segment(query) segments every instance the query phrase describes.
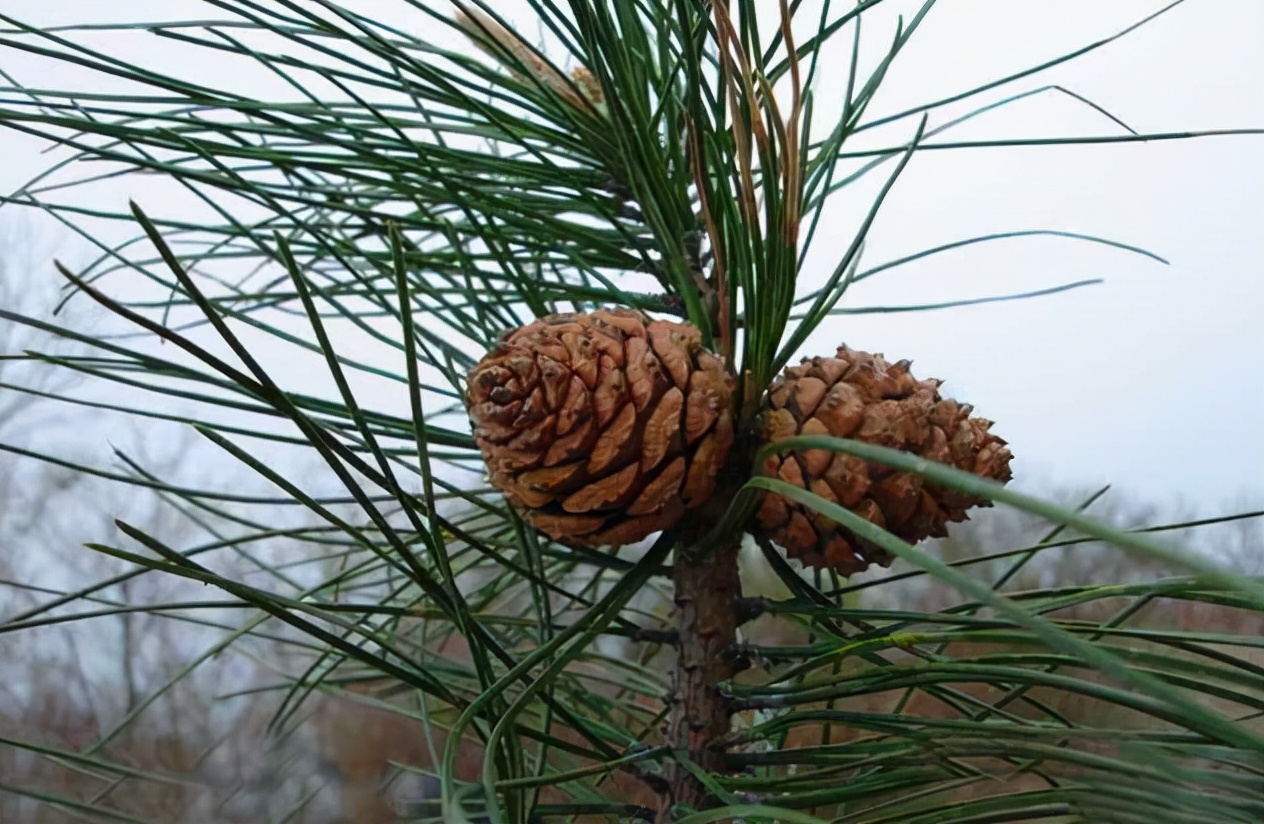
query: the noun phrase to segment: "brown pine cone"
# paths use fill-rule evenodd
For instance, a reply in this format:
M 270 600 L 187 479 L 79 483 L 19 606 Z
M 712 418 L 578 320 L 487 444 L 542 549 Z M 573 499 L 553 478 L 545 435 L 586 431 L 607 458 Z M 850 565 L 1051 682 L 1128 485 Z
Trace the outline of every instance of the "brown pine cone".
M 536 528 L 557 540 L 591 546 L 629 544 L 677 523 L 685 512 L 706 500 L 734 439 L 731 400 L 734 384 L 719 358 L 702 347 L 700 332 L 690 324 L 653 320 L 631 309 L 547 316 L 511 332 L 470 371 L 466 401 L 476 440 L 486 461 L 492 481 Z
M 937 380 L 918 381 L 909 373 L 909 361 L 890 364 L 881 356 L 841 347 L 835 357 L 816 357 L 786 370 L 771 387 L 760 418 L 760 445 L 799 435 L 832 435 L 887 446 L 1003 482 L 1010 480 L 1010 453 L 1003 440 L 988 432 L 992 421 L 969 417 L 972 407 L 939 397 Z M 812 449 L 771 456 L 762 468 L 763 473 L 811 491 L 829 501 L 838 503 L 908 542 L 947 535 L 946 523 L 967 520 L 967 508 L 992 505 L 990 501 L 930 483 L 917 476 L 841 453 Z M 765 493 L 755 517 L 760 531 L 808 566 L 833 568 L 846 575 L 862 571 L 874 562 L 887 567 L 893 558 L 879 547 L 862 540 L 832 520 L 779 494 Z

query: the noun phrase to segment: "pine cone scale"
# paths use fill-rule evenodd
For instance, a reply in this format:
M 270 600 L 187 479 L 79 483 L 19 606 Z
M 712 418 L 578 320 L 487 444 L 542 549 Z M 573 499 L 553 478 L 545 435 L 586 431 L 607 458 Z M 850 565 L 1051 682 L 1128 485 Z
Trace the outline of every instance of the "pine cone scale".
M 568 496 L 562 502 L 562 508 L 568 512 L 577 513 L 587 513 L 617 504 L 628 494 L 637 478 L 637 465 L 633 463 L 614 473 L 585 484 L 582 488 Z
M 643 448 L 639 465 L 642 471 L 648 471 L 658 464 L 668 453 L 682 428 L 681 412 L 684 405 L 683 393 L 676 387 L 672 387 L 661 398 L 644 424 L 642 435 Z
M 624 405 L 616 416 L 599 435 L 587 463 L 587 469 L 590 475 L 599 474 L 610 468 L 631 450 L 633 430 L 636 419 L 636 408 L 630 403 Z
M 672 499 L 678 497 L 681 482 L 685 476 L 686 462 L 683 455 L 672 461 L 646 483 L 639 496 L 628 508 L 628 514 L 638 516 L 654 512 L 663 508 Z
M 545 466 L 555 466 L 582 456 L 590 452 L 597 437 L 597 432 L 594 421 L 590 418 L 578 427 L 570 430 L 554 441 L 547 451 L 543 462 Z M 563 418 L 559 416 L 558 433 L 563 432 L 561 422 Z

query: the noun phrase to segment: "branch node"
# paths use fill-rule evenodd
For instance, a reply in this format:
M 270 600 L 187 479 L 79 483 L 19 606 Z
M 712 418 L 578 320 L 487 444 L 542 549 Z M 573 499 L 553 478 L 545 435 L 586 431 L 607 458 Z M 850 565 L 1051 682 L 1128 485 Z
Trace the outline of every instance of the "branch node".
M 765 614 L 773 603 L 769 598 L 753 596 L 751 597 L 738 597 L 733 600 L 733 607 L 738 625 L 740 626 Z
M 673 629 L 639 628 L 632 635 L 632 640 L 639 642 L 650 643 L 671 646 L 679 646 L 679 630 Z

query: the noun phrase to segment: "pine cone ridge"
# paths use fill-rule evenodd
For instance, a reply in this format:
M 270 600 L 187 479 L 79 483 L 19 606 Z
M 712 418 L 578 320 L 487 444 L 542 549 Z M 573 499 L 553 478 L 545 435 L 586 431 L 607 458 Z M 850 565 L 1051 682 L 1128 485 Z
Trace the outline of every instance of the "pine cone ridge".
M 889 364 L 882 356 L 843 347 L 832 357 L 807 358 L 798 366 L 787 368 L 770 388 L 761 413 L 758 437 L 761 445 L 799 435 L 833 435 L 891 447 L 1005 483 L 1011 478 L 1010 454 L 1005 441 L 990 433 L 991 421 L 969 417 L 973 407 L 939 396 L 940 380 L 916 380 L 910 372 L 910 361 Z M 930 483 L 915 475 L 828 450 L 811 449 L 774 455 L 761 468 L 762 473 L 791 483 L 847 508 L 910 543 L 947 535 L 947 523 L 967 520 L 970 507 L 991 505 L 990 501 Z M 887 567 L 893 559 L 890 554 L 817 512 L 775 493 L 764 493 L 755 517 L 758 530 L 808 566 L 833 568 L 846 575 L 865 570 L 872 562 Z
M 702 346 L 700 332 L 690 324 L 656 320 L 626 308 L 582 314 L 552 314 L 511 332 L 470 371 L 466 399 L 476 441 L 486 461 L 492 482 L 537 529 L 560 541 L 593 546 L 630 544 L 676 524 L 686 511 L 706 501 L 734 440 L 731 401 L 734 385 L 721 360 Z

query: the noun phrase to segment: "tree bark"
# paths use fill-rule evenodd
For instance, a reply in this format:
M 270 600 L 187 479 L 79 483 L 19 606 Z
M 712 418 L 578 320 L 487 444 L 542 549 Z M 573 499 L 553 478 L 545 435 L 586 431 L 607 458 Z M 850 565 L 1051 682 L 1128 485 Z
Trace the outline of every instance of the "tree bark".
M 680 635 L 674 682 L 675 691 L 670 733 L 672 744 L 706 772 L 717 773 L 724 770 L 724 753 L 713 744 L 729 732 L 731 717 L 729 703 L 716 685 L 732 678 L 740 668 L 732 652 L 736 639 L 737 616 L 733 605 L 741 593 L 737 561 L 741 536 L 702 557 L 679 548 L 673 566 L 676 618 Z M 709 805 L 712 800 L 703 785 L 681 766 L 673 765 L 670 779 L 673 802 L 701 808 Z

